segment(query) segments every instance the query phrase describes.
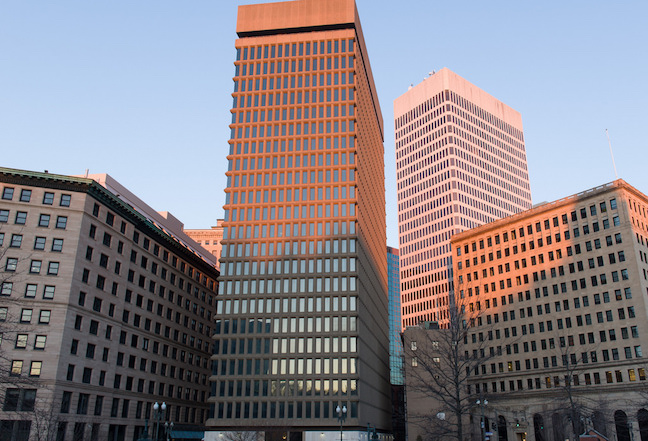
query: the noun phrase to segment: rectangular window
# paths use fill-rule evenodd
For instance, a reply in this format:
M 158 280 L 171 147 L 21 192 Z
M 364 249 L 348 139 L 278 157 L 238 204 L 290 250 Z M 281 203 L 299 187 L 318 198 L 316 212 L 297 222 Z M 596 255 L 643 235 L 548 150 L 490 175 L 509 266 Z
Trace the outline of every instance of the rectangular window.
M 56 227 L 58 229 L 65 229 L 67 225 L 67 220 L 68 220 L 67 216 L 57 216 Z
M 11 364 L 10 373 L 11 376 L 19 376 L 22 374 L 23 362 L 22 360 L 13 360 Z
M 15 224 L 24 225 L 26 224 L 27 217 L 27 213 L 22 211 L 19 211 L 16 213 Z
M 23 235 L 19 234 L 12 234 L 11 242 L 10 243 L 10 247 L 15 248 L 20 248 L 22 243 Z
M 100 395 L 99 394 L 96 398 L 95 403 L 94 414 L 95 416 L 99 416 L 102 414 L 103 402 L 104 397 Z
M 14 188 L 10 187 L 4 187 L 3 190 L 2 195 L 2 199 L 7 200 L 13 200 Z
M 34 249 L 37 250 L 44 250 L 45 248 L 46 238 L 37 236 L 36 238 L 35 236 Z
M 33 411 L 36 397 L 36 389 L 29 389 L 7 388 L 5 394 L 3 409 L 3 411 Z M 29 430 L 28 426 L 24 439 L 28 438 Z M 8 433 L 8 439 L 11 439 L 11 433 Z M 22 437 L 16 437 L 16 439 L 23 439 Z M 7 421 L 8 420 L 3 421 L 3 426 Z
M 11 272 L 16 271 L 18 260 L 17 258 L 7 258 L 5 266 L 5 271 Z
M 20 322 L 23 323 L 30 323 L 32 318 L 33 313 L 33 309 L 27 308 L 23 308 L 21 311 Z
M 38 260 L 32 260 L 30 264 L 30 268 L 29 272 L 33 274 L 37 274 L 40 273 L 42 265 L 42 261 Z
M 20 389 L 14 388 L 9 388 L 6 390 L 3 411 L 18 411 L 18 406 L 20 394 Z
M 31 361 L 29 375 L 33 377 L 37 377 L 40 376 L 42 367 L 42 361 Z
M 56 239 L 53 239 L 52 246 L 51 250 L 54 252 L 61 252 L 63 247 L 63 239 L 58 238 L 54 238 Z
M 21 189 L 20 202 L 30 202 L 32 191 L 28 189 L 23 189 L 22 191 Z
M 46 299 L 52 299 L 54 298 L 55 290 L 55 286 L 47 285 L 45 285 L 43 293 L 43 298 Z
M 72 394 L 72 392 L 66 391 L 64 391 L 63 394 L 61 404 L 60 412 L 63 413 L 69 413 L 70 406 Z
M 59 266 L 60 266 L 59 262 L 49 262 L 48 265 L 47 275 L 58 275 L 59 270 Z
M 41 214 L 39 217 L 39 219 L 38 226 L 46 228 L 49 227 L 50 219 L 50 215 L 48 214 Z
M 6 296 L 10 296 L 12 292 L 13 286 L 13 282 L 2 282 L 0 290 L 0 295 Z
M 24 349 L 27 347 L 28 335 L 29 334 L 17 334 L 16 337 L 15 344 L 15 348 L 20 349 Z
M 49 324 L 50 322 L 51 314 L 51 310 L 41 310 L 39 316 L 39 324 Z
M 28 298 L 33 298 L 36 296 L 37 288 L 37 284 L 28 284 L 30 283 L 26 284 L 25 297 Z
M 79 393 L 79 396 L 77 408 L 77 414 L 82 415 L 86 415 L 87 413 L 89 401 L 89 394 Z M 83 436 L 83 432 L 85 429 L 85 424 L 81 423 L 81 427 L 78 431 L 75 424 L 75 439 L 79 437 L 78 432 L 80 433 L 80 440 Z
M 34 345 L 34 349 L 41 350 L 45 349 L 46 345 L 47 337 L 46 335 L 37 335 L 35 339 Z

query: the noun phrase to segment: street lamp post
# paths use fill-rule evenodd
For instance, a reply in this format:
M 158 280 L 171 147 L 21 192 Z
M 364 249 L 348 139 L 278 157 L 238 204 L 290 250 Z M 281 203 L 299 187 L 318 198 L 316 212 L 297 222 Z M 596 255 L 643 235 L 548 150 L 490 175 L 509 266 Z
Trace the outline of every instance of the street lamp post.
M 148 433 L 148 424 L 149 422 L 148 417 L 145 421 L 145 427 L 143 432 L 138 440 L 139 441 L 150 441 L 150 439 Z
M 343 424 L 346 418 L 347 410 L 347 408 L 344 404 L 341 408 L 339 404 L 336 408 L 336 412 L 338 416 L 338 419 L 340 423 L 340 441 L 344 440 L 343 439 Z
M 171 437 L 171 433 L 174 427 L 174 423 L 172 422 L 168 422 L 168 421 L 164 423 L 164 425 L 166 436 L 166 441 L 170 441 Z
M 481 415 L 480 423 L 481 439 L 483 441 L 485 441 L 485 422 L 484 407 L 488 404 L 488 400 L 484 399 L 485 400 L 477 400 L 476 403 L 479 407 L 480 405 Z
M 159 441 L 159 430 L 160 422 L 165 419 L 166 410 L 167 406 L 164 401 L 161 405 L 157 402 L 155 402 L 153 408 L 153 417 L 156 425 L 155 432 L 155 441 Z
M 367 437 L 368 441 L 378 441 L 379 437 L 377 433 L 376 428 L 371 426 L 372 425 L 368 424 L 367 433 Z

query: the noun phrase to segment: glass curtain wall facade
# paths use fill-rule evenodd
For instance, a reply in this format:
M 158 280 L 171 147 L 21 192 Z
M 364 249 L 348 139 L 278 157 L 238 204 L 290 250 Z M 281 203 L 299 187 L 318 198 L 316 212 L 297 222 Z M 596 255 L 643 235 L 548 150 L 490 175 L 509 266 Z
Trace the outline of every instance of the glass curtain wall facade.
M 405 419 L 406 412 L 404 370 L 404 355 L 402 337 L 400 288 L 399 265 L 399 251 L 397 248 L 387 247 L 388 277 L 389 309 L 389 342 L 390 346 L 389 350 L 390 362 L 390 378 L 392 389 L 392 415 L 393 437 L 394 441 L 402 441 L 406 440 Z
M 390 430 L 390 405 L 387 304 L 387 280 L 382 119 L 354 0 L 302 0 L 239 7 L 231 130 L 221 262 L 221 284 L 214 341 L 212 388 L 212 418 L 207 424 L 215 430 L 249 430 L 278 431 L 294 439 L 306 434 L 340 429 L 336 407 L 346 408 L 344 428 L 365 431 L 369 423 L 383 433 Z
M 398 204 L 398 217 L 403 327 L 416 325 L 424 321 L 437 321 L 442 324 L 447 320 L 448 305 L 452 300 L 452 264 L 450 238 L 454 234 L 530 208 L 531 197 L 521 117 L 519 113 L 449 70 L 445 68 L 430 76 L 394 101 Z
M 401 323 L 400 279 L 399 276 L 399 250 L 391 247 L 387 247 L 388 271 L 389 303 L 390 348 L 390 380 L 392 385 L 404 385 L 403 370 L 403 345 L 401 337 L 402 328 Z

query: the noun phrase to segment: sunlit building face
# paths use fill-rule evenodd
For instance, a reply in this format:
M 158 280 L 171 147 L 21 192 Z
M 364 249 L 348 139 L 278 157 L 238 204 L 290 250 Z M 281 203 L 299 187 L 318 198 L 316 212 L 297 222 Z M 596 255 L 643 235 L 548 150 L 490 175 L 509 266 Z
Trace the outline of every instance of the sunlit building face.
M 447 322 L 448 305 L 452 302 L 452 265 L 450 238 L 454 234 L 530 208 L 531 198 L 521 117 L 519 113 L 446 68 L 433 74 L 394 101 L 397 178 L 398 184 L 398 217 L 403 327 L 416 325 L 423 321 Z
M 390 403 L 388 352 L 387 290 L 382 121 L 354 2 L 345 0 L 327 2 L 306 0 L 239 7 L 234 84 L 221 264 L 221 287 L 217 315 L 212 383 L 213 418 L 209 424 L 216 428 L 282 424 L 306 430 L 338 426 L 337 406 L 347 406 L 347 423 L 364 427 L 368 421 L 389 421 Z M 365 396 L 374 397 L 370 407 Z
M 602 384 L 601 363 L 610 363 L 605 368 L 618 379 L 606 383 L 633 381 L 639 368 L 644 371 L 642 361 L 632 366 L 630 360 L 643 358 L 641 332 L 645 322 L 643 299 L 636 294 L 644 291 L 645 273 L 643 267 L 646 197 L 623 181 L 619 180 L 581 194 L 560 200 L 455 236 L 452 242 L 456 268 L 455 283 L 457 300 L 475 330 L 468 341 L 468 349 L 474 348 L 489 357 L 489 366 L 479 380 L 482 391 L 500 392 L 557 388 L 564 380 L 550 372 L 570 364 L 579 367 L 570 375 L 575 386 Z
M 643 351 L 648 345 L 645 299 L 648 286 L 648 198 L 624 181 L 618 180 L 585 191 L 455 235 L 451 240 L 454 269 L 455 296 L 465 337 L 461 339 L 460 351 L 470 368 L 464 371 L 463 389 L 468 401 L 487 400 L 490 404 L 475 408 L 469 429 L 478 437 L 480 416 L 496 426 L 500 438 L 533 431 L 536 439 L 564 439 L 570 430 L 562 418 L 571 412 L 586 416 L 588 427 L 602 433 L 630 434 L 631 429 L 625 422 L 645 413 L 642 391 L 648 379 Z M 437 404 L 417 388 L 416 378 L 432 355 L 444 369 L 452 369 L 441 361 L 448 353 L 443 351 L 445 329 L 410 328 L 405 337 L 408 408 L 433 408 Z M 527 416 L 527 424 L 517 422 L 521 408 Z M 410 425 L 409 436 L 417 436 L 421 429 Z M 441 341 L 441 349 L 427 346 L 433 340 Z

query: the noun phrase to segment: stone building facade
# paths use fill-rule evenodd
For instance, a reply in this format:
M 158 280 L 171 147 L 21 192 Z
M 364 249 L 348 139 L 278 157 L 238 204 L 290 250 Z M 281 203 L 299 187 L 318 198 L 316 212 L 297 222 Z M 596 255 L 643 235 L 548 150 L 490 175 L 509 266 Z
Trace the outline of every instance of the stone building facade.
M 0 327 L 4 331 L 0 353 L 10 372 L 1 386 L 3 401 L 0 418 L 5 439 L 44 439 L 62 441 L 139 439 L 148 423 L 150 436 L 155 433 L 153 403 L 166 403 L 166 411 L 156 422 L 173 422 L 176 429 L 200 429 L 207 419 L 211 346 L 218 274 L 213 258 L 182 233 L 181 224 L 168 213 L 157 213 L 109 176 L 75 177 L 2 168 L 0 172 L 0 273 L 1 280 Z
M 218 218 L 216 226 L 213 226 L 209 229 L 185 229 L 183 230 L 186 235 L 195 240 L 197 244 L 212 254 L 217 261 L 217 267 L 222 251 L 223 225 L 223 220 Z
M 648 292 L 648 198 L 623 180 L 613 182 L 482 226 L 454 236 L 452 242 L 456 302 L 468 333 L 460 343 L 464 347 L 463 356 L 476 361 L 467 380 L 465 393 L 472 397 L 469 431 L 474 439 L 481 439 L 479 424 L 483 412 L 486 431 L 501 441 L 516 440 L 560 441 L 592 429 L 612 440 L 648 439 L 648 413 L 646 405 L 646 364 L 643 350 L 648 346 L 648 311 L 646 303 Z M 413 351 L 409 347 L 408 369 L 412 369 Z

